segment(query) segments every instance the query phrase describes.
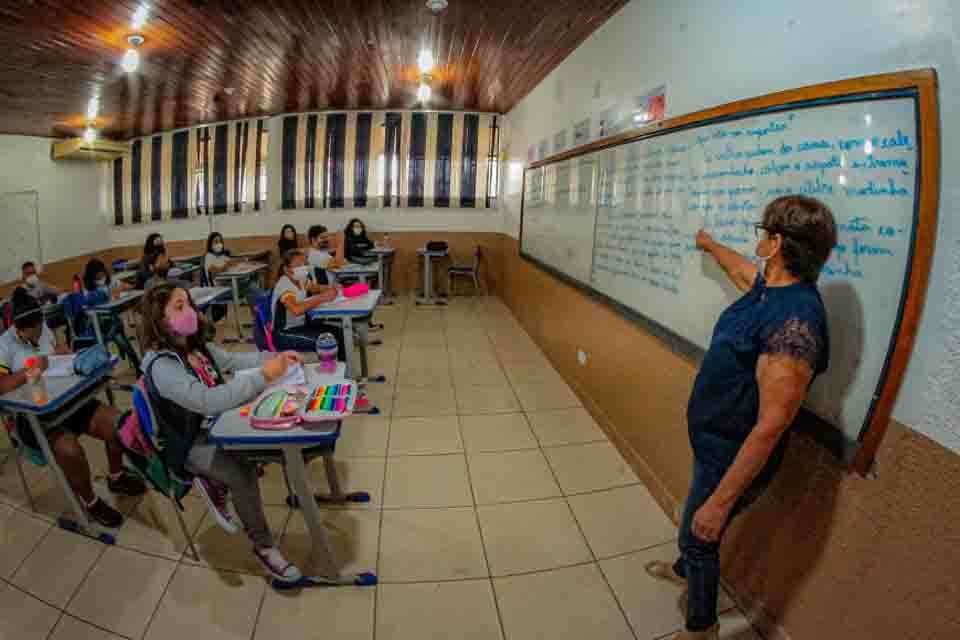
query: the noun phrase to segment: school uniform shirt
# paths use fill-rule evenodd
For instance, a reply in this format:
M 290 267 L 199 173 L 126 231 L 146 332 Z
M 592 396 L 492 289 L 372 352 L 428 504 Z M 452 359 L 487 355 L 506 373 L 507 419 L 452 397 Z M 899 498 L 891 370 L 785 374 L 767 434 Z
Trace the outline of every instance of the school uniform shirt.
M 52 332 L 44 324 L 37 348 L 20 338 L 15 327 L 11 327 L 0 336 L 0 373 L 9 374 L 24 369 L 26 360 L 39 355 L 46 356 L 54 353 L 55 343 Z
M 301 328 L 306 325 L 306 315 L 296 316 L 284 307 L 284 313 L 279 315 L 284 318 L 284 325 L 279 327 L 276 323 L 281 302 L 292 300 L 298 302 L 304 302 L 308 296 L 306 286 L 298 287 L 296 283 L 285 274 L 278 281 L 274 287 L 271 304 L 274 314 L 274 330 L 285 330 Z
M 308 256 L 308 261 L 313 268 L 318 269 L 325 270 L 332 259 L 331 253 L 326 249 L 322 249 L 310 248 Z
M 213 281 L 213 275 L 210 271 L 210 267 L 214 267 L 221 269 L 226 266 L 230 258 L 225 251 L 218 255 L 208 251 L 204 259 L 204 266 L 208 280 L 211 282 Z
M 46 283 L 40 280 L 35 283 L 37 284 L 24 283 L 24 287 L 29 295 L 40 302 L 51 300 L 55 301 L 57 299 L 59 294 L 57 289 Z

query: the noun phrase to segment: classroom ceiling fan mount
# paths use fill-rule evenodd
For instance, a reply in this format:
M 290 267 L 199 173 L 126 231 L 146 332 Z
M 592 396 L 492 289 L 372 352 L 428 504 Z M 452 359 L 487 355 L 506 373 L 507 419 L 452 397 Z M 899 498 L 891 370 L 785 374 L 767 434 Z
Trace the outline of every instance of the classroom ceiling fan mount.
M 448 5 L 448 0 L 426 0 L 426 7 L 432 12 L 436 14 L 444 10 Z

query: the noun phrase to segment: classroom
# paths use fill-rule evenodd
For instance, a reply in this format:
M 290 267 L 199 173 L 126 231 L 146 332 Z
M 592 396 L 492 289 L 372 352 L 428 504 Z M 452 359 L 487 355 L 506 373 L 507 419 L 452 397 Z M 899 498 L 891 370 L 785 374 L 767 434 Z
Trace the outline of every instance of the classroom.
M 0 28 L 6 47 L 0 85 L 0 640 L 328 639 L 613 640 L 950 640 L 960 637 L 960 302 L 960 13 L 952 0 L 729 3 L 695 0 L 468 1 L 2 0 Z

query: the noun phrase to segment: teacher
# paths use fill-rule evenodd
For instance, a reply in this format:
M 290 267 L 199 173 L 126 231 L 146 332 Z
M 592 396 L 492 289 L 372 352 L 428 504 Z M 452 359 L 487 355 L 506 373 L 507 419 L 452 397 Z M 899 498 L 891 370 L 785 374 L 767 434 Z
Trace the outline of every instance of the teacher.
M 696 237 L 696 246 L 713 257 L 744 295 L 720 315 L 689 400 L 687 414 L 690 441 L 694 457 L 692 482 L 679 531 L 680 558 L 672 565 L 654 561 L 645 567 L 650 575 L 686 587 L 685 628 L 674 640 L 718 639 L 717 610 L 720 541 L 732 518 L 748 506 L 767 488 L 783 459 L 787 443 L 786 435 L 815 377 L 827 369 L 829 346 L 826 312 L 815 283 L 838 238 L 832 211 L 818 199 L 802 196 L 785 196 L 772 201 L 764 211 L 762 222 L 756 224 L 758 266 L 701 230 Z

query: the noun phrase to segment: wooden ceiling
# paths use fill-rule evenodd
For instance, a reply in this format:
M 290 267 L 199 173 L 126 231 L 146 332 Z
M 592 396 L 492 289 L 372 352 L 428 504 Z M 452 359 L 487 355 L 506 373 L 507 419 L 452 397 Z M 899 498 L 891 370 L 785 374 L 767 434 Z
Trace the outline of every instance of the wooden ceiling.
M 87 104 L 96 91 L 101 95 L 100 116 L 95 124 L 106 137 L 122 139 L 200 123 L 287 112 L 344 108 L 417 108 L 417 54 L 425 45 L 433 50 L 436 63 L 429 108 L 507 112 L 579 44 L 628 0 L 449 0 L 449 7 L 435 16 L 421 0 L 153 0 L 145 27 L 139 72 L 124 74 L 119 64 L 132 30 L 130 20 L 141 2 L 132 0 L 0 0 L 0 132 L 61 137 L 78 135 L 85 125 Z

